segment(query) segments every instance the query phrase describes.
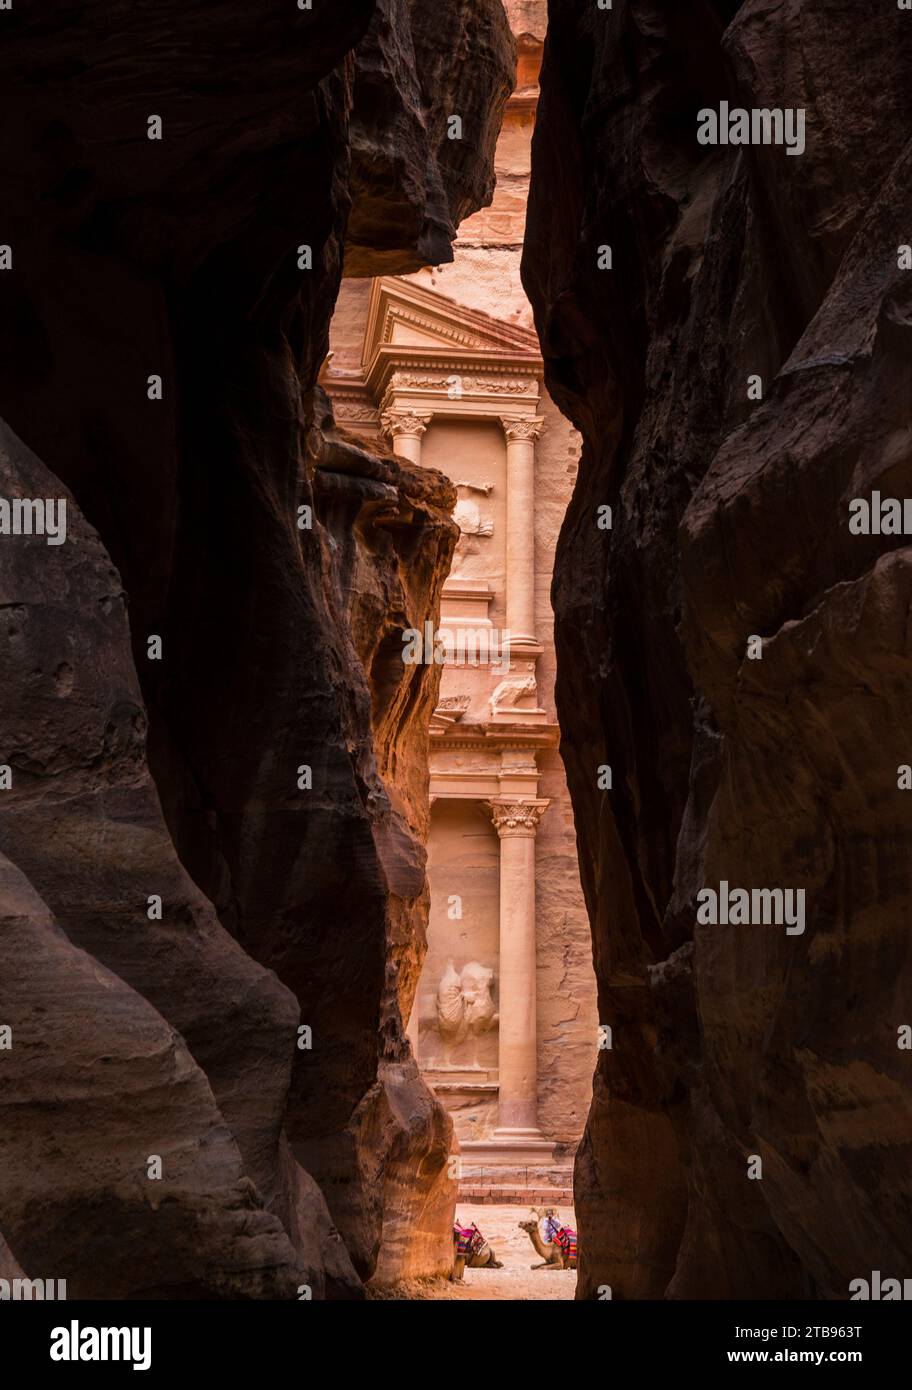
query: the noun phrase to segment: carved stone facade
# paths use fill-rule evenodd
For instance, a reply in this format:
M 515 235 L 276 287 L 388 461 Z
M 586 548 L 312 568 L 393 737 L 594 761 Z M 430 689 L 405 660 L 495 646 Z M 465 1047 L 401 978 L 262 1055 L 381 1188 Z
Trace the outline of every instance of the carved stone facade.
M 440 697 L 431 725 L 430 918 L 427 955 L 408 1034 L 427 1078 L 452 1111 L 466 1163 L 566 1164 L 585 1123 L 597 1050 L 597 1020 L 588 923 L 578 879 L 572 817 L 560 758 L 553 695 L 555 666 L 549 593 L 556 536 L 574 483 L 579 438 L 546 396 L 539 346 L 518 277 L 539 38 L 518 29 L 523 86 L 511 101 L 499 149 L 498 187 L 492 207 L 463 224 L 453 264 L 405 277 L 345 283 L 337 310 L 324 380 L 340 423 L 415 463 L 445 472 L 457 486 L 458 542 L 437 625 L 447 648 Z M 490 1027 L 464 1027 L 466 1002 L 490 971 Z M 545 7 L 524 3 L 516 14 L 536 13 Z

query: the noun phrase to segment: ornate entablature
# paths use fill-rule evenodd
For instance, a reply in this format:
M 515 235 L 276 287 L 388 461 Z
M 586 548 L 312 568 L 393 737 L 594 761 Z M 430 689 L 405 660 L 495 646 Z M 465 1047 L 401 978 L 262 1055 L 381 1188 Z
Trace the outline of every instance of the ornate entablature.
M 543 366 L 536 334 L 466 307 L 408 281 L 383 277 L 373 283 L 362 355 L 362 374 L 335 373 L 330 360 L 321 379 L 332 397 L 340 423 L 382 432 L 392 439 L 397 431 L 419 428 L 435 416 L 533 420 L 540 401 Z
M 431 726 L 431 763 L 430 792 L 433 799 L 482 802 L 535 801 L 539 800 L 539 777 L 538 756 L 544 749 L 556 746 L 559 731 L 555 725 L 540 725 L 532 730 L 518 722 L 513 728 L 482 726 L 464 726 L 459 719 L 445 725 L 446 712 L 439 709 Z

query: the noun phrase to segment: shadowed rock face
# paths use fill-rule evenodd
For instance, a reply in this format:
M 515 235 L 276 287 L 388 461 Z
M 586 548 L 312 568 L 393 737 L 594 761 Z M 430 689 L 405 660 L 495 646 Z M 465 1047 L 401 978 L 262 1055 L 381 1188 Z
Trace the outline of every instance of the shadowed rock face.
M 552 0 L 537 131 L 523 278 L 536 310 L 551 393 L 585 436 L 579 483 L 564 526 L 556 575 L 560 713 L 600 990 L 600 1019 L 613 1027 L 613 1050 L 603 1053 L 576 1176 L 581 1235 L 580 1296 L 610 1283 L 615 1297 L 847 1297 L 849 1281 L 885 1267 L 901 1276 L 911 1259 L 912 1086 L 896 1031 L 909 1020 L 912 805 L 897 785 L 897 766 L 909 763 L 911 554 L 905 537 L 850 534 L 850 499 L 909 495 L 912 273 L 896 268 L 912 224 L 906 105 L 912 66 L 908 15 L 887 4 L 864 12 L 836 0 L 785 5 L 624 0 L 607 13 L 584 0 Z M 696 112 L 724 100 L 746 108 L 805 107 L 807 152 L 790 158 L 782 147 L 700 147 Z M 734 887 L 805 889 L 807 928 L 696 925 L 696 893 L 725 879 Z M 613 791 L 597 791 L 597 767 L 612 767 Z M 598 530 L 597 507 L 613 506 L 613 530 Z M 597 269 L 599 246 L 612 246 L 614 271 Z M 751 374 L 763 377 L 763 401 L 747 399 Z M 747 660 L 748 637 L 762 637 L 762 660 Z M 749 1156 L 762 1157 L 762 1181 L 747 1179 Z
M 353 196 L 351 131 L 358 49 L 375 13 L 367 0 L 305 10 L 237 4 L 82 5 L 77 20 L 18 8 L 2 19 L 4 241 L 13 248 L 12 270 L 0 273 L 1 496 L 69 498 L 68 541 L 56 548 L 33 536 L 0 537 L 0 630 L 6 673 L 0 698 L 0 761 L 12 767 L 12 789 L 0 792 L 1 1023 L 13 1026 L 13 1048 L 0 1056 L 18 1127 L 1 1124 L 0 1231 L 26 1274 L 67 1279 L 69 1296 L 294 1297 L 301 1282 L 328 1296 L 359 1296 L 383 1249 L 383 1277 L 440 1271 L 451 1255 L 450 1122 L 420 1081 L 401 1028 L 425 946 L 426 723 L 436 695 L 434 668 L 403 666 L 401 630 L 434 615 L 455 538 L 452 488 L 441 476 L 370 455 L 338 432 L 314 380 L 325 350 Z M 501 91 L 513 54 L 498 10 L 485 0 L 450 5 L 462 47 L 445 99 L 461 99 L 474 140 L 446 197 L 451 223 L 488 194 Z M 428 144 L 400 173 L 408 187 L 429 187 L 442 124 L 429 69 L 416 58 L 374 89 L 378 131 L 424 94 Z M 397 14 L 402 52 L 421 47 L 421 5 Z M 87 1205 L 105 1239 L 73 1234 Z M 400 255 L 414 255 L 423 232 L 403 226 Z M 364 274 L 372 241 L 362 219 L 357 240 Z M 162 1182 L 146 1180 L 148 1156 L 163 1156 Z M 149 117 L 161 116 L 162 140 L 147 140 Z M 162 920 L 146 915 L 150 895 L 162 897 Z M 378 228 L 377 255 L 389 251 L 389 228 Z M 301 1024 L 313 1031 L 311 1048 L 298 1047 Z M 372 126 L 360 113 L 361 150 Z
M 3 915 L 0 1009 L 13 1038 L 4 1060 L 0 1221 L 16 1257 L 35 1277 L 66 1278 L 70 1296 L 294 1296 L 299 1281 L 323 1283 L 323 1261 L 315 1256 L 315 1219 L 331 1226 L 318 1193 L 308 1224 L 309 1259 L 297 1259 L 279 1220 L 266 1209 L 276 1202 L 276 1158 L 299 1013 L 292 994 L 239 948 L 179 863 L 167 834 L 144 754 L 145 716 L 129 648 L 125 593 L 107 554 L 69 497 L 66 543 L 50 547 L 40 535 L 9 537 L 0 549 L 3 754 L 13 778 L 0 803 L 0 903 Z M 61 495 L 60 482 L 3 426 L 0 441 L 2 497 Z M 162 1178 L 147 1181 L 148 1164 L 158 1155 Z M 343 1251 L 342 1283 L 358 1284 Z M 150 892 L 162 898 L 161 919 L 149 901 Z
M 494 186 L 492 156 L 516 69 L 514 44 L 502 0 L 471 0 L 467 3 L 441 5 L 437 0 L 378 0 L 371 24 L 355 55 L 356 70 L 351 131 L 352 167 L 350 186 L 354 202 L 346 233 L 345 274 L 352 277 L 410 273 L 424 266 L 453 260 L 450 245 L 463 218 L 491 202 Z M 451 126 L 451 117 L 457 117 L 461 127 Z M 391 89 L 399 99 L 390 102 Z

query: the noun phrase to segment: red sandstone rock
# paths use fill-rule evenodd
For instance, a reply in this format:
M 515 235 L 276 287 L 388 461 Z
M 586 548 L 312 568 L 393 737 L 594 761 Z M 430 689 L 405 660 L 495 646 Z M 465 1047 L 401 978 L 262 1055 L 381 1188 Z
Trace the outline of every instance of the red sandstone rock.
M 173 853 L 144 755 L 145 716 L 129 650 L 124 595 L 118 575 L 70 496 L 65 544 L 49 547 L 42 536 L 11 537 L 0 549 L 0 582 L 5 608 L 0 633 L 6 677 L 0 689 L 0 724 L 13 783 L 0 800 L 0 842 L 6 866 L 0 902 L 5 913 L 0 1013 L 13 1032 L 13 1047 L 0 1053 L 9 1118 L 0 1128 L 5 1151 L 0 1199 L 2 1227 L 34 1277 L 66 1278 L 71 1297 L 196 1293 L 293 1297 L 301 1281 L 323 1290 L 324 1275 L 309 1226 L 329 1217 L 318 1193 L 296 1216 L 304 1231 L 297 1260 L 279 1221 L 267 1212 L 276 1199 L 278 1152 L 299 1014 L 294 997 L 225 932 Z M 0 494 L 50 497 L 61 492 L 59 481 L 5 428 L 0 428 Z M 145 1176 L 149 1154 L 162 1156 L 162 1184 Z M 123 1222 L 139 1233 L 143 1255 L 119 1233 Z M 259 1225 L 263 1230 L 262 1254 L 246 1238 Z M 358 1289 L 350 1264 L 338 1288 Z M 107 1172 L 112 1192 L 94 1185 Z M 162 900 L 159 920 L 149 895 Z
M 14 272 L 0 276 L 0 413 L 54 473 L 9 435 L 5 487 L 72 498 L 73 544 L 2 546 L 7 658 L 0 735 L 15 791 L 0 793 L 0 844 L 11 862 L 0 904 L 17 928 L 4 933 L 1 1003 L 23 1027 L 60 1000 L 52 1054 L 0 1053 L 7 1094 L 39 1101 L 49 1084 L 72 1087 L 59 1114 L 17 1107 L 18 1129 L 0 1175 L 0 1227 L 27 1273 L 67 1278 L 71 1295 L 292 1296 L 301 1281 L 330 1296 L 358 1296 L 383 1247 L 383 1274 L 437 1272 L 448 1249 L 455 1188 L 445 1173 L 450 1125 L 411 1064 L 400 1018 L 420 968 L 427 900 L 424 866 L 426 731 L 437 671 L 402 664 L 400 629 L 433 617 L 454 537 L 449 484 L 356 449 L 337 435 L 313 380 L 324 356 L 349 215 L 354 58 L 376 7 L 367 0 L 263 15 L 248 5 L 166 4 L 150 7 L 86 3 L 78 23 L 17 8 L 3 21 L 5 237 L 14 247 Z M 490 194 L 490 163 L 513 49 L 494 0 L 460 0 L 445 11 L 411 4 L 413 72 L 405 41 L 356 121 L 363 145 L 382 140 L 421 90 L 427 137 L 401 169 L 403 207 L 438 168 L 444 230 Z M 132 1146 L 157 1153 L 148 1134 L 175 1156 L 166 1205 L 155 1212 Z M 359 227 L 360 270 L 386 265 L 390 227 Z M 432 194 L 400 236 L 406 261 L 439 215 Z M 468 137 L 454 152 L 443 135 L 449 103 L 460 103 Z M 396 1215 L 386 1242 L 387 1205 L 409 1186 L 413 1232 Z M 459 55 L 434 53 L 431 30 L 442 22 Z M 97 1142 L 72 1119 L 89 1104 L 98 1116 Z M 87 1208 L 97 1228 L 67 1236 L 67 1221 Z M 49 1154 L 54 1124 L 64 1129 L 60 1174 Z M 163 898 L 162 922 L 146 918 L 148 894 Z M 149 115 L 161 115 L 163 139 L 147 140 Z M 299 1022 L 312 1030 L 312 1049 L 297 1047 Z M 149 635 L 162 638 L 162 660 L 149 660 Z M 312 788 L 298 789 L 300 766 L 312 769 Z M 149 376 L 161 376 L 161 399 L 149 398 Z M 141 1257 L 124 1233 L 142 1229 Z
M 400 274 L 454 259 L 451 246 L 462 218 L 491 202 L 494 185 L 493 156 L 505 104 L 514 84 L 515 50 L 501 0 L 462 0 L 442 6 L 435 0 L 378 0 L 368 32 L 357 48 L 351 139 L 353 164 L 350 185 L 355 202 L 346 229 L 345 272 L 348 276 Z M 449 122 L 455 115 L 462 125 L 451 133 Z
M 614 1050 L 603 1052 L 575 1181 L 581 1240 L 580 1297 L 610 1283 L 615 1297 L 847 1297 L 849 1280 L 875 1268 L 907 1269 L 910 1251 L 912 1086 L 897 1036 L 909 996 L 910 804 L 897 788 L 897 765 L 909 762 L 909 553 L 905 538 L 848 534 L 849 500 L 871 493 L 909 494 L 910 276 L 896 267 L 912 221 L 905 107 L 911 73 L 908 19 L 893 6 L 781 5 L 637 0 L 605 12 L 580 1 L 553 5 L 542 82 L 524 271 L 542 339 L 550 391 L 586 437 L 578 486 L 565 523 L 555 582 L 561 719 L 600 989 L 600 1018 L 614 1029 Z M 725 878 L 733 884 L 806 888 L 807 932 L 694 925 L 696 892 Z M 776 147 L 706 148 L 696 142 L 697 111 L 725 99 L 745 107 L 805 107 L 808 148 L 799 159 Z M 597 791 L 598 764 L 612 765 L 613 792 Z M 764 637 L 763 661 L 745 659 L 749 635 Z M 747 400 L 749 374 L 764 378 L 763 403 Z M 596 508 L 614 507 L 613 531 L 597 529 Z M 762 1181 L 747 1180 L 748 1155 L 763 1157 Z M 597 269 L 599 246 L 612 246 L 614 271 Z

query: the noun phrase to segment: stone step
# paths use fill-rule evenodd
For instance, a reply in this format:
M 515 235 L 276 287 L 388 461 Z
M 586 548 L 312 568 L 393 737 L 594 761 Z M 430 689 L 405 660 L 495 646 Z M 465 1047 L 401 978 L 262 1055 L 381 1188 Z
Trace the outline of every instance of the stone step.
M 529 1187 L 507 1183 L 478 1183 L 464 1180 L 458 1186 L 458 1201 L 484 1205 L 549 1206 L 573 1206 L 572 1187 Z
M 573 1188 L 573 1166 L 548 1164 L 523 1164 L 497 1165 L 483 1164 L 467 1161 L 463 1155 L 460 1170 L 460 1181 L 477 1185 L 500 1185 L 542 1188 Z

